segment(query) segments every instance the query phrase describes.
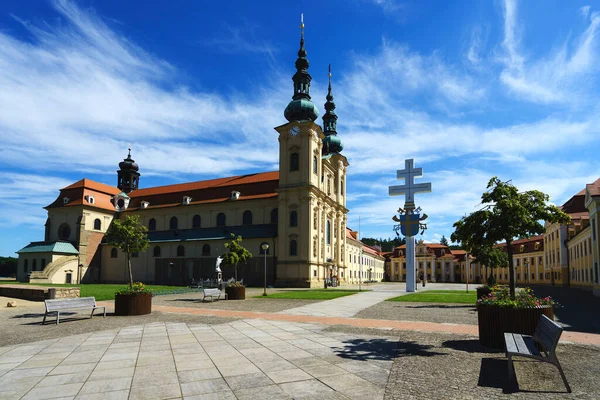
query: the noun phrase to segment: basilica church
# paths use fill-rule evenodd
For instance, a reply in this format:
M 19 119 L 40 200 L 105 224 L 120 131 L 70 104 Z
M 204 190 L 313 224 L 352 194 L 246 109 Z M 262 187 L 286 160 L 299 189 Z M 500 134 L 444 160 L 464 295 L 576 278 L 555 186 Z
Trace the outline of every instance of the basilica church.
M 116 188 L 84 178 L 60 190 L 58 198 L 45 208 L 48 212 L 44 241 L 31 243 L 19 251 L 17 280 L 41 283 L 82 283 L 91 282 L 114 283 L 128 281 L 125 253 L 103 242 L 103 237 L 113 219 L 138 214 L 140 222 L 148 228 L 149 250 L 132 256 L 133 280 L 151 284 L 187 285 L 192 279 L 215 278 L 215 259 L 227 251 L 224 245 L 233 235 L 242 235 L 244 245 L 254 256 L 247 264 L 238 268 L 238 278 L 249 284 L 263 285 L 265 261 L 267 266 L 267 284 L 279 286 L 309 287 L 322 286 L 324 279 L 334 276 L 341 282 L 351 282 L 358 278 L 355 262 L 347 262 L 348 254 L 356 261 L 356 249 L 347 249 L 346 175 L 349 164 L 342 152 L 343 146 L 337 134 L 337 121 L 330 74 L 322 126 L 316 124 L 319 112 L 310 97 L 311 78 L 302 28 L 300 44 L 293 77 L 293 98 L 283 112 L 287 123 L 274 128 L 278 135 L 279 147 L 279 170 L 157 187 L 143 187 L 143 168 L 134 161 L 130 152 L 119 165 Z M 372 251 L 368 252 L 380 270 L 370 270 L 383 279 L 383 258 Z M 223 267 L 223 278 L 234 276 L 230 266 Z

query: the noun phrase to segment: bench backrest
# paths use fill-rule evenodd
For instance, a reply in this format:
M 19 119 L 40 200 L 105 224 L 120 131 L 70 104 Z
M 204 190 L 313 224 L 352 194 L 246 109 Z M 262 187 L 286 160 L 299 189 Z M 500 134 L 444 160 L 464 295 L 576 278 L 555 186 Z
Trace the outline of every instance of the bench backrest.
M 64 309 L 77 308 L 82 308 L 89 307 L 91 308 L 96 306 L 96 302 L 94 297 L 85 297 L 81 298 L 73 298 L 55 299 L 45 300 L 46 311 L 59 311 Z
M 534 334 L 533 339 L 541 345 L 546 352 L 553 354 L 558 343 L 563 330 L 563 328 L 555 322 L 547 317 L 546 315 L 542 315 L 539 321 Z
M 219 289 L 204 289 L 204 294 L 207 295 L 219 295 L 221 293 Z

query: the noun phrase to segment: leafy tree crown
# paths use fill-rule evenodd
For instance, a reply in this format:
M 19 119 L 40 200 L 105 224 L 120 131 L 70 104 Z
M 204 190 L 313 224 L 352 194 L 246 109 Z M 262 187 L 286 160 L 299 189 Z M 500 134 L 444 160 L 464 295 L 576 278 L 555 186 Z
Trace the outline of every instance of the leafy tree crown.
M 118 248 L 128 254 L 145 251 L 149 246 L 149 242 L 147 234 L 147 228 L 139 223 L 139 216 L 135 215 L 129 215 L 122 219 L 113 219 L 111 224 L 104 237 L 106 242 Z

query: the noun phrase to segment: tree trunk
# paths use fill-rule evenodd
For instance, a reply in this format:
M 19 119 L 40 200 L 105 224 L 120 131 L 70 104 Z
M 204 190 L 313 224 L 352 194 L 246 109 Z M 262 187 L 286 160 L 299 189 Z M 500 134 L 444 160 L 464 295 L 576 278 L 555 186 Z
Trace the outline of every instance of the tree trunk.
M 506 240 L 509 271 L 509 285 L 510 295 L 513 300 L 515 297 L 515 274 L 513 264 L 513 259 L 512 255 L 513 253 L 510 240 Z
M 236 283 L 238 281 L 237 276 L 237 264 L 234 265 L 234 271 L 235 279 Z
M 134 287 L 133 286 L 132 270 L 130 256 L 129 252 L 127 252 L 127 260 L 129 276 L 130 284 L 130 288 Z

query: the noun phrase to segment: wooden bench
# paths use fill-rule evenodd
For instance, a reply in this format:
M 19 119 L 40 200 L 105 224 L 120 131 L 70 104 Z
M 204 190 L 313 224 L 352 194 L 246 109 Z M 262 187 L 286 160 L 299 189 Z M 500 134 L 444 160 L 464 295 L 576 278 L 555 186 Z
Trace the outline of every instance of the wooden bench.
M 568 392 L 572 392 L 555 352 L 556 348 L 563 330 L 562 327 L 544 315 L 542 315 L 536 329 L 533 337 L 515 333 L 504 333 L 506 348 L 506 355 L 508 359 L 508 367 L 509 381 L 514 387 L 516 383 L 513 361 L 513 357 L 517 356 L 534 359 L 543 362 L 551 363 L 557 367 Z
M 92 318 L 95 310 L 101 308 L 104 310 L 103 317 L 106 317 L 106 311 L 104 306 L 96 306 L 96 302 L 94 297 L 85 297 L 81 298 L 71 298 L 57 299 L 45 300 L 45 312 L 43 322 L 45 324 L 47 315 L 51 313 L 56 313 L 56 324 L 59 324 L 60 312 L 65 310 L 86 309 L 92 309 L 90 318 Z
M 225 296 L 225 300 L 227 298 L 227 294 L 222 292 L 218 289 L 214 288 L 204 288 L 203 290 L 203 294 L 204 296 L 202 300 L 203 302 L 206 297 L 210 297 L 212 302 L 214 297 L 217 297 L 217 301 L 222 294 L 226 295 Z

